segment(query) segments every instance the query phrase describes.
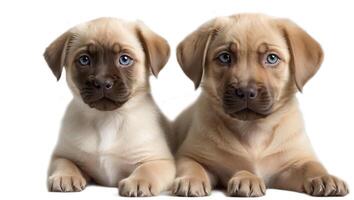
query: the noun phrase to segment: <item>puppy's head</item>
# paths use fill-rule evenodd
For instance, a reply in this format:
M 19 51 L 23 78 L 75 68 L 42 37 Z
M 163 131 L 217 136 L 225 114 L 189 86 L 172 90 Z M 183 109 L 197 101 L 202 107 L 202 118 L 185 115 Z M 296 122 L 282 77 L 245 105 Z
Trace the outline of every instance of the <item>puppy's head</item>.
M 47 63 L 58 81 L 65 66 L 67 82 L 75 97 L 81 98 L 83 102 L 93 108 L 100 110 L 114 110 L 121 106 L 137 93 L 149 90 L 148 78 L 151 71 L 156 76 L 166 63 L 169 57 L 169 46 L 164 39 L 150 30 L 141 23 L 137 23 L 127 22 L 111 18 L 101 18 L 77 26 L 67 31 L 49 45 L 45 51 L 44 56 Z
M 303 30 L 291 21 L 284 19 L 278 19 L 256 14 L 243 14 L 234 16 L 217 18 L 206 23 L 183 40 L 177 48 L 177 58 L 184 72 L 194 83 L 196 88 L 201 85 L 210 98 L 226 113 L 232 117 L 242 120 L 256 120 L 267 116 L 280 107 L 286 104 L 287 100 L 291 99 L 297 90 L 301 90 L 306 83 L 318 70 L 322 61 L 323 53 L 319 44 Z

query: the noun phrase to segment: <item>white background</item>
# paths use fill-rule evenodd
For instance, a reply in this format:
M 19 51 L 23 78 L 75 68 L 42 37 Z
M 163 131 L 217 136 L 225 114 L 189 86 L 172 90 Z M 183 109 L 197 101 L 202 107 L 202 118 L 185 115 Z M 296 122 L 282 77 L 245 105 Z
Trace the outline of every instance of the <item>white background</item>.
M 330 172 L 346 180 L 350 187 L 354 187 L 353 159 L 354 145 L 353 119 L 354 109 L 353 105 L 354 101 L 353 89 L 354 83 L 353 49 L 354 41 L 354 6 L 348 1 L 289 1 L 223 0 L 205 1 L 179 0 L 171 1 L 165 0 L 87 1 L 62 0 L 56 1 L 22 1 L 13 0 L 0 2 L 0 199 L 34 198 L 39 199 L 118 199 L 117 188 L 109 188 L 90 186 L 81 193 L 60 194 L 46 192 L 46 175 L 49 158 L 56 141 L 61 119 L 67 104 L 71 98 L 71 93 L 66 86 L 64 75 L 58 83 L 42 57 L 45 47 L 67 29 L 77 24 L 97 17 L 110 16 L 133 20 L 138 19 L 143 20 L 148 26 L 168 40 L 172 49 L 171 58 L 157 80 L 151 77 L 153 95 L 164 113 L 171 119 L 195 99 L 200 91 L 194 91 L 192 82 L 184 76 L 176 61 L 175 48 L 179 41 L 205 21 L 216 16 L 244 12 L 260 12 L 275 16 L 290 18 L 301 26 L 322 44 L 325 54 L 325 60 L 318 74 L 305 86 L 304 93 L 298 95 L 305 120 L 309 136 L 320 159 Z M 306 199 L 311 197 L 303 194 L 269 189 L 264 199 Z M 212 193 L 211 198 L 218 198 L 226 196 L 221 191 Z M 352 199 L 354 194 L 350 194 L 344 199 Z M 165 198 L 168 196 L 161 196 L 157 198 Z

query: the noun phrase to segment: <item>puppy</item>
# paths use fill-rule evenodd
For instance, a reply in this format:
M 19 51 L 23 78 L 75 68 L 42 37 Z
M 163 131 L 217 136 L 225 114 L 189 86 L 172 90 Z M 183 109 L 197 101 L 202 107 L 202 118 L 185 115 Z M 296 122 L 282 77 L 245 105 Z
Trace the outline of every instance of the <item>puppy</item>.
M 303 121 L 295 95 L 319 69 L 323 58 L 323 53 L 319 44 L 303 30 L 291 21 L 255 14 L 241 14 L 228 17 L 220 17 L 206 23 L 183 40 L 177 48 L 178 61 L 184 72 L 194 83 L 196 88 L 200 85 L 203 90 L 197 101 L 177 118 L 174 125 L 181 145 L 177 153 L 177 177 L 172 188 L 174 194 L 182 196 L 204 196 L 210 194 L 212 187 L 219 184 L 226 189 L 229 196 L 255 197 L 264 195 L 267 187 L 301 192 L 316 196 L 345 196 L 349 190 L 343 181 L 329 174 L 318 160 L 305 133 Z
M 175 165 L 167 141 L 168 122 L 161 113 L 152 98 L 148 79 L 151 71 L 156 77 L 169 58 L 169 45 L 165 40 L 141 23 L 133 23 L 111 18 L 101 18 L 77 26 L 67 31 L 58 38 L 45 50 L 44 57 L 58 81 L 65 65 L 67 83 L 73 94 L 73 99 L 69 105 L 63 119 L 58 143 L 55 148 L 49 169 L 48 186 L 50 191 L 63 192 L 82 191 L 90 179 L 103 186 L 119 186 L 119 194 L 125 196 L 148 196 L 157 195 L 172 184 L 175 174 Z

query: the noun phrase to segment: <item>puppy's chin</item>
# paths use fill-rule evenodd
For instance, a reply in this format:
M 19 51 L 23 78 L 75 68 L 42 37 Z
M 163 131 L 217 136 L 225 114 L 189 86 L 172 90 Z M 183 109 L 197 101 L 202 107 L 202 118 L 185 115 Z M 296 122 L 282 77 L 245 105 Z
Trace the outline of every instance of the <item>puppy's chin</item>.
M 270 114 L 262 114 L 258 113 L 246 108 L 240 111 L 234 112 L 230 112 L 226 111 L 227 114 L 233 118 L 243 121 L 252 121 L 262 119 L 268 116 Z
M 108 98 L 102 98 L 98 100 L 93 102 L 87 103 L 91 108 L 94 108 L 101 111 L 112 111 L 117 109 L 121 107 L 126 101 L 124 102 L 120 102 L 114 101 Z

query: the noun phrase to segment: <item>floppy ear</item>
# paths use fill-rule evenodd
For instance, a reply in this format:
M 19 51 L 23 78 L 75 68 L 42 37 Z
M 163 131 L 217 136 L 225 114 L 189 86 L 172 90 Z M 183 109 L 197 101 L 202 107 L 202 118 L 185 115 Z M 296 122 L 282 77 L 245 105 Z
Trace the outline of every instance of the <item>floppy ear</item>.
M 304 86 L 311 77 L 313 77 L 320 67 L 323 59 L 323 52 L 320 44 L 316 41 L 308 34 L 296 24 L 289 20 L 281 19 L 280 24 L 286 37 L 289 48 L 291 55 L 291 67 L 294 77 L 297 88 L 301 92 Z
M 62 72 L 63 67 L 65 63 L 66 56 L 67 46 L 71 33 L 69 31 L 67 32 L 66 32 L 60 36 L 47 47 L 44 53 L 44 57 L 48 65 L 53 73 L 57 79 L 58 80 L 59 80 Z
M 209 46 L 212 40 L 216 34 L 218 30 L 216 26 L 216 18 L 204 24 L 185 38 L 177 47 L 177 60 L 183 71 L 194 83 L 196 90 L 199 86 L 202 78 Z
M 143 47 L 144 51 L 146 55 L 146 59 L 147 65 L 151 70 L 154 76 L 157 77 L 160 70 L 164 67 L 168 60 L 170 55 L 170 48 L 168 43 L 164 38 L 150 30 L 147 26 L 140 22 L 138 22 L 137 27 L 137 33 L 140 41 Z

